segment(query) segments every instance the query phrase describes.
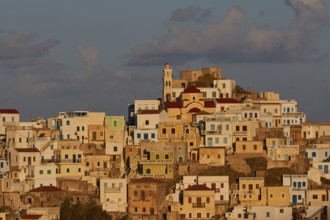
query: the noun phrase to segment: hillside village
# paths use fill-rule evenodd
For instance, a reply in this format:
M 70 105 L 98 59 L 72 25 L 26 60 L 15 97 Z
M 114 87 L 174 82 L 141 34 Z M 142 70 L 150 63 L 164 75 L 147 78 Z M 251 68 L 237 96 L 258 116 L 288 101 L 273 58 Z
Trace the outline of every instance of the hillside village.
M 239 219 L 330 219 L 330 213 L 330 122 L 308 122 L 305 114 L 299 111 L 297 100 L 282 100 L 277 92 L 258 92 L 243 89 L 232 79 L 224 78 L 221 68 L 204 68 L 200 70 L 182 70 L 178 79 L 174 79 L 170 64 L 164 64 L 163 75 L 159 74 L 163 79 L 162 98 L 157 97 L 153 100 L 136 100 L 128 107 L 128 116 L 109 116 L 104 112 L 77 111 L 67 112 L 59 112 L 55 117 L 44 119 L 40 118 L 30 121 L 21 121 L 19 112 L 15 109 L 0 109 L 0 219 L 60 219 L 61 204 L 67 199 L 74 204 L 95 200 L 112 219 L 176 220 Z

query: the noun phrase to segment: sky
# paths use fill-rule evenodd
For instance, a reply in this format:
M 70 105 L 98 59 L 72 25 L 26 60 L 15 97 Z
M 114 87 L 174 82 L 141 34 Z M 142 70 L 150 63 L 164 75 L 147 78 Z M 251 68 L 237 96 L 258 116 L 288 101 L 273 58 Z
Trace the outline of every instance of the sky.
M 272 91 L 279 92 L 282 99 L 294 99 L 298 101 L 298 110 L 307 113 L 307 121 L 330 121 L 330 66 L 329 53 L 330 49 L 329 8 L 330 0 L 278 0 L 274 1 L 254 0 L 210 0 L 204 1 L 190 0 L 116 1 L 102 0 L 94 1 L 86 0 L 56 1 L 34 0 L 25 1 L 11 0 L 2 0 L 0 4 L 0 108 L 16 108 L 21 114 L 23 121 L 38 117 L 52 117 L 61 111 L 85 110 L 90 111 L 104 111 L 109 115 L 127 115 L 127 106 L 137 99 L 156 99 L 161 97 L 163 64 L 171 63 L 174 76 L 178 76 L 180 70 L 199 69 L 206 67 L 221 67 L 225 78 L 234 79 L 242 88 L 260 91 Z

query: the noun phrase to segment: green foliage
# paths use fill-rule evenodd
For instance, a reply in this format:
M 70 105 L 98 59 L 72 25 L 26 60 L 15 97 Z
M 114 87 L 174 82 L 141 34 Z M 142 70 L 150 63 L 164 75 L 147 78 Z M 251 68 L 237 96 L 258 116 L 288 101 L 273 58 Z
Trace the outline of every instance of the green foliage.
M 68 199 L 67 199 L 62 203 L 60 213 L 60 219 L 63 220 L 70 220 L 74 219 L 85 220 L 112 220 L 111 216 L 106 213 L 106 212 L 102 210 L 101 206 L 97 204 L 95 200 L 91 200 L 86 203 L 79 203 L 74 204 Z

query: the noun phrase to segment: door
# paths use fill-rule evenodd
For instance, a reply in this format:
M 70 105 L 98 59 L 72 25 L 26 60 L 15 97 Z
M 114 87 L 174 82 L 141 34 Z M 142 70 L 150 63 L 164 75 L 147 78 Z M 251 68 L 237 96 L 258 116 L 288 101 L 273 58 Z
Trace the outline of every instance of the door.
M 297 204 L 297 195 L 292 195 L 292 204 L 295 205 Z

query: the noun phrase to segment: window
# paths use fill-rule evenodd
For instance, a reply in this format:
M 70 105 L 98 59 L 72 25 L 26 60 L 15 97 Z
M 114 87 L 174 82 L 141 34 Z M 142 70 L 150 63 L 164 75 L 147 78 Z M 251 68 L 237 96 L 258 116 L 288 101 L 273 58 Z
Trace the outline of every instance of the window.
M 316 194 L 315 194 L 311 197 L 314 199 L 318 199 L 318 195 Z
M 149 125 L 149 120 L 145 120 L 145 125 Z
M 65 154 L 65 159 L 68 159 L 68 154 Z
M 159 154 L 156 154 L 156 158 L 158 161 L 159 157 Z
M 68 119 L 66 122 L 67 127 L 68 126 L 70 125 L 70 121 Z
M 165 159 L 169 159 L 169 155 L 167 154 L 165 154 Z
M 285 194 L 282 193 L 281 196 L 283 199 L 285 196 Z
M 81 168 L 78 168 L 78 172 L 80 173 L 81 172 Z
M 306 182 L 302 182 L 302 187 L 306 187 Z
M 149 168 L 146 169 L 146 174 L 151 174 L 151 169 Z
M 113 150 L 115 151 L 113 152 L 117 152 L 117 146 L 114 146 Z
M 144 140 L 150 139 L 149 138 L 149 137 L 148 133 L 144 133 L 143 137 L 144 135 Z
M 298 200 L 301 200 L 302 198 L 302 196 L 300 195 L 298 195 Z
M 78 159 L 81 159 L 81 154 L 79 154 L 77 155 Z
M 175 128 L 171 128 L 171 134 L 175 134 Z
M 215 129 L 215 125 L 213 124 L 209 127 L 211 127 L 211 131 L 214 131 Z
M 166 128 L 163 128 L 162 130 L 162 134 L 166 134 Z
M 227 144 L 228 142 L 228 138 L 226 137 L 224 137 L 224 144 Z
M 140 139 L 141 139 L 141 134 L 139 133 L 137 133 L 137 138 Z
M 114 120 L 113 123 L 113 127 L 117 127 L 118 125 L 118 124 L 117 120 Z
M 242 148 L 244 150 L 246 150 L 246 145 L 243 145 Z
M 245 124 L 242 128 L 243 131 L 247 131 L 247 126 Z
M 246 185 L 244 184 L 242 184 L 242 189 L 245 189 L 246 187 Z
M 68 133 L 67 135 L 67 139 L 69 140 L 70 139 L 70 135 Z
M 70 168 L 67 168 L 66 171 L 68 173 L 70 173 Z
M 51 170 L 47 170 L 47 174 L 51 174 Z
M 190 197 L 188 197 L 188 203 L 192 203 L 192 198 Z
M 257 145 L 254 145 L 254 150 L 257 150 Z
M 80 127 L 78 125 L 77 127 L 77 131 L 80 131 Z
M 280 213 L 284 213 L 284 209 L 280 209 Z
M 273 198 L 273 194 L 270 194 L 270 198 Z
M 217 136 L 215 139 L 215 143 L 218 144 L 219 144 L 219 138 Z
M 240 131 L 240 126 L 236 126 L 236 131 Z
M 208 196 L 206 199 L 206 203 L 210 203 L 210 198 Z
M 215 98 L 216 98 L 216 92 L 214 90 L 212 93 L 212 97 Z
M 316 152 L 312 152 L 312 157 L 316 157 Z
M 266 212 L 266 217 L 270 217 L 270 212 Z
M 43 170 L 39 170 L 39 174 L 42 175 L 43 175 Z
M 82 131 L 84 131 L 84 126 L 82 126 Z
M 155 133 L 151 133 L 151 138 L 154 139 L 155 139 Z

